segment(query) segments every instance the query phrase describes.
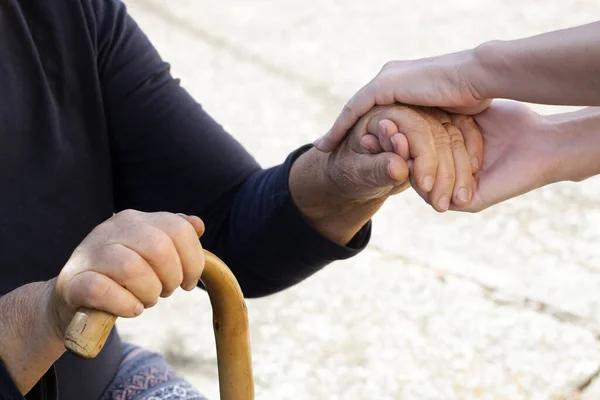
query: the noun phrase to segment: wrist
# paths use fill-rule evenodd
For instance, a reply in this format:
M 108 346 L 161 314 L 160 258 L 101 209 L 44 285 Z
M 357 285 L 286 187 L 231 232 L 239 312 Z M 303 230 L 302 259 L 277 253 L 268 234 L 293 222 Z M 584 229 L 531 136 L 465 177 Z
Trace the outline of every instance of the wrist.
M 596 175 L 600 174 L 600 136 L 597 132 L 600 121 L 600 109 L 594 108 L 589 108 L 578 111 L 544 117 L 544 124 L 550 146 L 549 147 L 550 170 L 549 177 L 553 183 L 566 181 L 579 182 Z
M 501 59 L 499 53 L 501 50 L 502 42 L 497 40 L 482 43 L 474 48 L 470 52 L 471 56 L 466 67 L 466 77 L 473 87 L 473 91 L 479 95 L 483 99 L 493 99 L 502 97 L 497 91 L 498 69 L 497 58 Z
M 55 278 L 44 283 L 44 304 L 46 323 L 49 328 L 49 334 L 53 340 L 57 340 L 63 343 L 64 339 L 64 333 L 74 313 L 70 311 L 65 303 L 59 295 L 56 289 L 56 278 Z
M 289 179 L 290 194 L 296 206 L 310 224 L 328 239 L 345 246 L 369 220 L 381 206 L 386 198 L 363 199 L 352 197 L 330 174 L 330 165 L 332 153 L 323 153 L 311 148 L 296 160 L 292 166 Z
M 53 320 L 49 312 L 51 301 L 51 286 L 46 282 L 35 282 L 20 287 L 0 298 L 0 347 L 0 353 L 8 371 L 21 393 L 27 393 L 65 351 L 64 343 L 56 334 Z

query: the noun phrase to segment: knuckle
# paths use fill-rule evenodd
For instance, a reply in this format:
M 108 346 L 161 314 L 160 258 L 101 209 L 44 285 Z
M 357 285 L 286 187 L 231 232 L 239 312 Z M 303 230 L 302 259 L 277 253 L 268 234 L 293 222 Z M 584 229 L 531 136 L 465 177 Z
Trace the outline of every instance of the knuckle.
M 456 129 L 452 129 L 449 131 L 449 135 L 450 143 L 453 148 L 457 147 L 461 146 L 460 147 L 464 146 L 465 141 L 463 135 Z
M 441 182 L 442 183 L 448 185 L 452 185 L 456 178 L 455 172 L 451 170 L 446 170 L 448 171 L 443 171 L 438 174 L 438 178 Z
M 451 144 L 451 140 L 449 135 L 447 134 L 436 134 L 434 138 L 434 142 L 437 148 L 449 148 Z
M 91 306 L 97 305 L 101 303 L 106 297 L 110 289 L 110 284 L 107 279 L 103 279 L 101 275 L 97 274 L 93 274 L 87 278 L 86 291 L 86 295 L 87 299 Z
M 470 116 L 461 114 L 453 114 L 452 117 L 452 123 L 460 129 L 466 127 L 473 127 L 475 123 L 474 119 Z
M 418 132 L 429 133 L 431 132 L 430 126 L 427 120 L 421 117 L 418 113 L 414 112 L 414 113 L 410 114 L 412 118 L 410 120 L 411 125 L 415 128 L 412 128 L 418 131 Z
M 173 242 L 167 235 L 162 235 L 155 239 L 153 243 L 153 247 L 154 257 L 156 261 L 162 264 L 171 261 L 176 254 Z
M 172 225 L 173 233 L 177 238 L 182 238 L 191 237 L 189 238 L 197 237 L 195 230 L 192 224 L 183 218 L 175 215 Z
M 342 113 L 347 116 L 351 117 L 355 117 L 356 115 L 356 113 L 353 106 L 349 103 L 346 103 L 343 108 Z
M 122 211 L 121 211 L 114 216 L 115 219 L 119 220 L 123 219 L 124 220 L 129 220 L 133 219 L 137 217 L 141 214 L 140 212 L 132 209 L 127 209 Z
M 99 248 L 97 252 L 96 257 L 97 261 L 106 264 L 112 264 L 120 268 L 124 268 L 136 262 L 138 255 L 133 250 L 129 250 L 125 245 L 117 244 L 113 244 L 109 245 L 105 245 Z
M 122 277 L 124 282 L 137 279 L 141 277 L 141 273 L 139 267 L 139 260 L 137 256 L 132 252 L 128 252 L 128 254 L 120 258 L 120 262 L 119 266 L 120 270 L 119 276 Z

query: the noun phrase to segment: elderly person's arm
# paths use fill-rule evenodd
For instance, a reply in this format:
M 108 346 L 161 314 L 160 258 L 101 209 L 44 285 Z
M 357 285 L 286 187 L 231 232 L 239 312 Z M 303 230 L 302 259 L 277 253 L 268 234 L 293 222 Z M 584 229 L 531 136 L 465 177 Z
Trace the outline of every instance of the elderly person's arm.
M 32 283 L 21 287 L 0 297 L 0 364 L 0 399 L 19 399 L 22 393 L 28 393 L 35 384 L 44 376 L 44 391 L 50 395 L 55 395 L 55 376 L 50 367 L 65 351 L 62 341 L 54 329 L 54 324 L 51 310 L 53 286 L 54 281 Z

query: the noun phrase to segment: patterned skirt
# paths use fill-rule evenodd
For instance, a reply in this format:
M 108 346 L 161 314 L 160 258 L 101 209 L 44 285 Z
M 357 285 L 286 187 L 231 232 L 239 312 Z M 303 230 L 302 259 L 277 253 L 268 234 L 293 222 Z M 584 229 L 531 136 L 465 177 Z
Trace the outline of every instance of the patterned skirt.
M 123 357 L 117 375 L 100 399 L 101 400 L 207 400 L 202 394 L 179 376 L 163 357 L 157 354 L 129 344 L 124 344 Z

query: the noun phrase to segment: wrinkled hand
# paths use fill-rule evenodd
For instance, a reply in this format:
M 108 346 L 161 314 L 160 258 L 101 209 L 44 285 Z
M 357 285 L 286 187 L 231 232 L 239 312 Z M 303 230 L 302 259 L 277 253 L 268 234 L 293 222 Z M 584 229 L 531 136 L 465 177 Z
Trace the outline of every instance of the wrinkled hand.
M 375 78 L 357 92 L 347 103 L 327 134 L 315 141 L 315 145 L 320 151 L 331 152 L 340 144 L 351 128 L 359 119 L 376 105 L 387 105 L 398 103 L 442 108 L 448 111 L 466 114 L 477 114 L 489 106 L 491 100 L 483 97 L 480 86 L 476 81 L 479 75 L 474 50 L 461 52 L 417 60 L 393 61 L 386 64 Z
M 95 228 L 75 250 L 56 280 L 52 309 L 57 333 L 61 336 L 79 306 L 105 311 L 120 317 L 134 317 L 140 315 L 144 309 L 155 305 L 160 297 L 168 297 L 179 285 L 185 290 L 195 289 L 204 267 L 204 253 L 198 237 L 204 233 L 204 223 L 197 217 L 162 212 L 149 213 L 127 210 L 117 214 Z
M 496 101 L 485 111 L 473 117 L 455 114 L 451 116 L 453 124 L 464 132 L 472 127 L 474 120 L 483 137 L 483 158 L 481 168 L 475 175 L 472 199 L 469 204 L 454 203 L 450 209 L 461 211 L 477 212 L 504 201 L 528 192 L 553 182 L 550 173 L 555 163 L 552 155 L 554 141 L 549 139 L 553 132 L 548 132 L 541 117 L 523 104 L 512 102 L 500 102 Z M 375 151 L 389 151 L 390 141 L 384 138 L 383 142 L 378 137 L 378 146 Z M 431 198 L 416 185 L 413 185 L 421 197 L 431 204 Z M 376 141 L 373 135 L 369 140 Z
M 452 202 L 463 207 L 470 202 L 474 187 L 473 174 L 479 169 L 476 160 L 481 159 L 482 150 L 482 140 L 478 130 L 467 124 L 462 124 L 462 131 L 452 125 L 449 115 L 440 109 L 397 105 L 393 106 L 376 107 L 367 113 L 352 129 L 347 139 L 329 155 L 327 170 L 339 194 L 353 200 L 360 201 L 386 197 L 399 192 L 409 186 L 409 170 L 413 172 L 411 178 L 420 192 L 428 197 L 435 209 L 441 212 L 446 211 Z

